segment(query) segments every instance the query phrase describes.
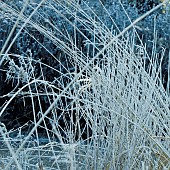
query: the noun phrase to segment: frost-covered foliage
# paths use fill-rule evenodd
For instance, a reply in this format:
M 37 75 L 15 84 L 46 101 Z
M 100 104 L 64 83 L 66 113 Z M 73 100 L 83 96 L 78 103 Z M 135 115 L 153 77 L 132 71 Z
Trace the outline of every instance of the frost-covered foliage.
M 139 16 L 138 11 L 125 2 L 111 1 L 94 1 L 37 0 L 25 1 L 5 2 L 0 1 L 1 22 L 6 31 L 2 27 L 0 33 L 2 38 L 0 52 L 0 73 L 6 82 L 1 81 L 2 87 L 11 83 L 10 88 L 6 91 L 1 89 L 0 132 L 0 146 L 2 157 L 0 161 L 0 169 L 51 169 L 83 169 L 107 170 L 122 169 L 170 169 L 170 128 L 169 124 L 170 116 L 169 85 L 170 72 L 169 67 L 169 51 L 165 49 L 164 44 L 168 47 L 165 38 L 169 37 L 168 20 L 169 14 L 161 14 L 158 10 L 148 15 L 142 20 L 135 22 Z M 167 71 L 165 80 L 163 70 Z M 159 35 L 161 28 L 163 32 Z M 163 66 L 166 60 L 167 65 Z

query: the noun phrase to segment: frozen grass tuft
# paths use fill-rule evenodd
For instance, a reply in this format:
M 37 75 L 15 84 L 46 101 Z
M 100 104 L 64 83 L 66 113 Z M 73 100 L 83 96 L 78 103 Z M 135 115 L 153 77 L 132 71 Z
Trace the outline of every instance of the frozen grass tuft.
M 156 44 L 156 32 L 153 44 L 152 53 L 149 53 L 139 37 L 136 30 L 135 24 L 148 15 L 158 7 L 145 14 L 133 22 L 129 21 L 131 24 L 121 31 L 106 10 L 104 1 L 98 1 L 99 10 L 105 13 L 112 22 L 112 28 L 105 24 L 102 20 L 88 4 L 86 1 L 64 1 L 60 0 L 54 1 L 30 1 L 23 8 L 19 9 L 0 1 L 1 12 L 4 16 L 4 21 L 6 16 L 13 16 L 9 22 L 13 23 L 13 28 L 8 38 L 1 51 L 1 64 L 6 74 L 6 81 L 12 82 L 14 88 L 9 93 L 0 97 L 3 98 L 8 97 L 8 101 L 3 106 L 0 113 L 1 118 L 5 113 L 7 109 L 15 98 L 23 99 L 24 107 L 30 105 L 32 118 L 25 124 L 17 128 L 7 130 L 5 124 L 1 123 L 0 125 L 1 142 L 0 147 L 1 151 L 0 165 L 1 169 L 37 169 L 41 170 L 66 169 L 93 169 L 97 170 L 104 169 L 108 170 L 115 169 L 163 169 L 165 170 L 170 168 L 170 128 L 169 124 L 170 116 L 170 110 L 169 89 L 165 90 L 163 86 L 162 77 L 162 61 L 165 54 L 164 49 L 158 54 L 154 45 Z M 27 39 L 19 44 L 23 34 L 33 39 L 36 44 L 43 52 L 40 57 L 36 55 L 38 49 L 28 46 L 24 49 L 24 44 Z M 15 42 L 21 51 L 17 53 L 11 53 L 10 49 Z M 11 134 L 18 134 L 12 138 Z M 38 37 L 35 33 L 42 35 Z M 17 33 L 14 36 L 15 28 Z M 168 72 L 168 81 L 170 75 Z

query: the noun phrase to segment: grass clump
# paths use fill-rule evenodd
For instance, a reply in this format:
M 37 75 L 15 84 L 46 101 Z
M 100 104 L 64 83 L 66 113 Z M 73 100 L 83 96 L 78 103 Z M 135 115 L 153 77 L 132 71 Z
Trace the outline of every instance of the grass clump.
M 9 22 L 13 23 L 13 27 L 1 50 L 1 71 L 5 72 L 7 81 L 12 83 L 12 90 L 5 94 L 1 95 L 1 100 L 8 99 L 2 106 L 0 116 L 3 120 L 16 99 L 24 106 L 17 110 L 23 113 L 17 113 L 18 119 L 11 122 L 16 125 L 11 129 L 6 128 L 6 123 L 1 123 L 0 131 L 2 146 L 1 151 L 8 150 L 1 159 L 1 168 L 6 169 L 68 169 L 93 169 L 97 170 L 104 169 L 170 169 L 170 138 L 169 121 L 170 117 L 169 102 L 169 72 L 165 90 L 163 85 L 162 64 L 165 53 L 163 48 L 160 54 L 156 52 L 157 35 L 155 29 L 152 51 L 148 52 L 139 35 L 136 26 L 141 20 L 150 15 L 163 4 L 161 4 L 132 22 L 129 17 L 129 25 L 121 31 L 101 1 L 96 2 L 99 9 L 104 12 L 110 24 L 103 22 L 103 16 L 97 15 L 88 1 L 56 1 L 38 1 L 26 1 L 23 7 L 14 7 L 9 3 L 0 2 L 1 8 L 5 21 L 7 16 L 14 16 Z M 122 9 L 127 14 L 125 9 L 121 3 Z

